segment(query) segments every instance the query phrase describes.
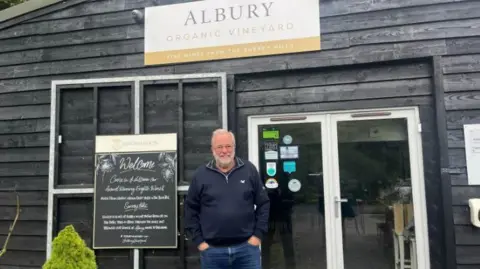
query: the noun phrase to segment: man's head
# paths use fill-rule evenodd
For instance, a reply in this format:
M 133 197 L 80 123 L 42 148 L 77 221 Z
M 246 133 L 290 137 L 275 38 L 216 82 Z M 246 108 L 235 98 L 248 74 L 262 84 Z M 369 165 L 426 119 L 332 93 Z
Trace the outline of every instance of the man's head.
M 218 129 L 213 132 L 211 140 L 211 147 L 213 155 L 218 166 L 222 168 L 229 168 L 233 164 L 235 155 L 235 137 L 233 133 L 227 130 L 223 129 Z

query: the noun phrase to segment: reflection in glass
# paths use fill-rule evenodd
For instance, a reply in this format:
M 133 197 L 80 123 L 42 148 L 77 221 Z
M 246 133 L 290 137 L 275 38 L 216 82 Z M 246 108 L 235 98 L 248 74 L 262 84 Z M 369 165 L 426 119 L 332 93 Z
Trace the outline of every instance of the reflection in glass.
M 348 200 L 341 205 L 342 215 L 343 243 L 345 269 L 372 268 L 403 268 L 402 264 L 408 267 L 411 263 L 415 263 L 415 235 L 411 189 L 407 125 L 406 119 L 390 119 L 386 120 L 351 121 L 337 122 L 341 197 Z
M 259 171 L 264 182 L 271 201 L 269 230 L 262 243 L 262 269 L 269 269 L 326 269 L 326 255 L 325 236 L 323 212 L 323 197 L 321 127 L 319 123 L 298 123 L 290 124 L 263 125 L 258 127 L 259 147 Z

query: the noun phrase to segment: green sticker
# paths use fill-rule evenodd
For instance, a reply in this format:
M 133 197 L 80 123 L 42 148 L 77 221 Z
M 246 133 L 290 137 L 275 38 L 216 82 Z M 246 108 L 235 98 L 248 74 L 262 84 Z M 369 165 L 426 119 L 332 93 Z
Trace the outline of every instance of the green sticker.
M 277 130 L 264 130 L 263 133 L 263 138 L 266 139 L 279 139 L 279 131 Z

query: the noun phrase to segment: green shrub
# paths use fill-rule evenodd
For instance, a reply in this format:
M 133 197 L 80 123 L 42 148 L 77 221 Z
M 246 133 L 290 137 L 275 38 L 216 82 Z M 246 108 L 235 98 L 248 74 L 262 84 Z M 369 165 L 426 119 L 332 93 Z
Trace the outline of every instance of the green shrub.
M 43 265 L 42 269 L 97 269 L 96 261 L 94 251 L 86 246 L 85 242 L 75 230 L 72 225 L 68 225 L 63 229 L 53 241 L 52 251 L 50 259 Z

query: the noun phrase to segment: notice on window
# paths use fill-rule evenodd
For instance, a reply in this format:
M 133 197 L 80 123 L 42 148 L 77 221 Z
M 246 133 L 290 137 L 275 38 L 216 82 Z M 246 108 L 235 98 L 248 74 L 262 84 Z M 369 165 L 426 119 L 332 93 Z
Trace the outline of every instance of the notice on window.
M 281 146 L 280 149 L 280 158 L 283 159 L 298 159 L 298 146 Z
M 480 185 L 480 169 L 478 164 L 480 164 L 480 124 L 470 124 L 468 125 L 464 125 L 465 149 L 467 170 L 468 180 L 469 185 Z

